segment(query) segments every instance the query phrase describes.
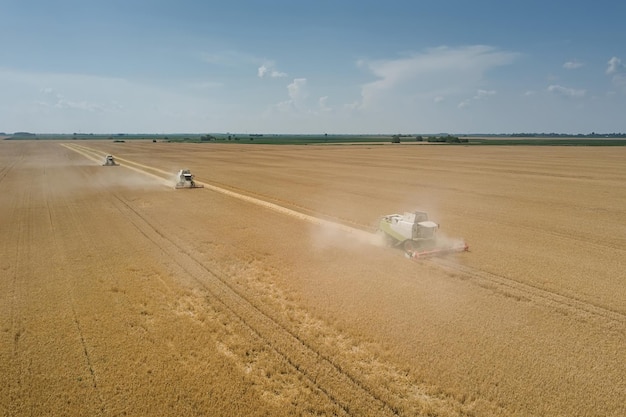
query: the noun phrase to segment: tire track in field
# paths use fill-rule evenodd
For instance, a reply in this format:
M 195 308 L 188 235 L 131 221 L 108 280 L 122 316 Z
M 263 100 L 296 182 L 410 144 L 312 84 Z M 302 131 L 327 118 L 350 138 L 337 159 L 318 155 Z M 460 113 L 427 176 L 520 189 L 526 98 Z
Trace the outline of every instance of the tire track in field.
M 370 233 L 366 231 L 297 211 L 285 207 L 250 195 L 243 194 L 241 190 L 235 191 L 216 185 L 211 182 L 204 182 L 196 179 L 196 183 L 203 185 L 205 189 L 221 193 L 231 197 L 264 207 L 277 212 L 306 221 L 310 223 L 319 225 L 342 231 L 355 236 L 362 240 L 371 241 L 377 238 Z M 153 167 L 134 162 L 126 159 L 116 157 L 117 161 L 125 162 L 124 166 L 135 170 L 135 171 L 155 177 L 162 181 L 172 177 L 172 173 Z M 71 145 L 63 144 L 67 148 L 73 150 L 94 161 L 102 160 L 105 154 L 80 145 Z M 161 176 L 145 171 L 147 170 L 158 173 Z
M 226 277 L 203 264 L 185 246 L 178 243 L 172 238 L 165 235 L 127 201 L 118 195 L 113 194 L 117 202 L 113 201 L 118 209 L 139 232 L 171 259 L 209 294 L 227 311 L 235 317 L 297 373 L 313 388 L 327 397 L 331 403 L 349 415 L 403 415 L 401 410 L 408 405 L 414 409 L 422 406 L 426 403 L 440 410 L 464 407 L 449 399 L 430 397 L 414 384 L 411 386 L 409 398 L 400 393 L 385 388 L 369 386 L 358 377 L 354 369 L 351 371 L 304 339 L 294 331 L 282 324 L 261 308 L 254 301 L 231 285 Z M 309 222 L 343 229 L 347 233 L 357 234 L 369 238 L 375 236 L 365 232 L 285 208 L 253 197 L 240 194 L 204 183 L 205 187 L 277 211 Z M 80 153 L 95 161 L 99 160 L 101 155 L 80 148 Z M 167 172 L 140 164 L 132 163 L 144 169 L 151 169 L 163 175 L 171 175 Z M 121 158 L 116 158 L 126 166 L 131 162 Z
M 499 219 L 497 223 L 507 226 L 520 229 L 526 230 L 531 232 L 535 235 L 543 234 L 567 240 L 581 243 L 587 246 L 593 246 L 602 249 L 609 249 L 621 252 L 626 256 L 626 247 L 622 244 L 610 241 L 597 239 L 592 240 L 584 235 L 581 234 L 575 235 L 556 230 L 552 231 L 538 226 L 534 226 L 529 223 L 525 223 L 509 221 L 504 221 Z M 472 218 L 476 220 L 480 220 L 488 224 L 493 224 L 495 219 L 486 215 L 477 214 L 473 214 Z
M 492 289 L 518 300 L 528 300 L 540 304 L 546 305 L 553 309 L 561 310 L 584 318 L 589 315 L 599 318 L 605 325 L 614 322 L 626 324 L 626 315 L 616 310 L 612 310 L 592 303 L 546 290 L 499 275 L 458 264 L 452 260 L 444 258 L 431 258 L 430 262 L 444 269 L 461 275 L 462 279 L 469 278 L 476 284 L 483 287 Z
M 20 340 L 25 331 L 22 316 L 19 309 L 18 303 L 21 296 L 21 287 L 20 276 L 24 268 L 29 267 L 23 265 L 22 259 L 28 259 L 29 249 L 28 239 L 32 231 L 29 226 L 28 211 L 25 207 L 29 207 L 31 199 L 30 189 L 24 194 L 20 194 L 16 197 L 13 209 L 14 220 L 19 227 L 13 228 L 15 237 L 9 241 L 14 242 L 15 249 L 14 254 L 13 274 L 11 278 L 10 290 L 10 334 L 12 346 L 9 361 L 9 373 L 7 382 L 9 401 L 8 407 L 10 415 L 17 415 L 19 409 L 23 407 L 20 392 L 23 388 L 23 373 L 21 367 L 21 361 Z
M 329 400 L 349 415 L 363 416 L 370 415 L 399 415 L 398 407 L 382 398 L 372 389 L 366 386 L 355 376 L 301 338 L 294 332 L 277 321 L 260 308 L 250 299 L 231 285 L 225 277 L 205 265 L 186 249 L 164 234 L 125 200 L 119 196 L 115 195 L 116 200 L 115 204 L 119 210 L 137 230 L 163 252 L 212 296 L 214 301 L 219 303 L 271 349 L 314 387 L 324 393 Z
M 23 394 L 30 397 L 32 386 L 24 385 L 28 378 L 28 374 L 32 372 L 32 360 L 26 361 L 22 345 L 27 329 L 25 324 L 22 301 L 27 295 L 24 286 L 28 276 L 32 273 L 32 265 L 23 259 L 31 259 L 34 228 L 30 220 L 30 216 L 33 198 L 32 182 L 30 178 L 18 178 L 19 181 L 30 181 L 17 193 L 6 193 L 12 204 L 8 207 L 7 216 L 1 220 L 14 225 L 9 228 L 11 235 L 2 237 L 5 245 L 0 253 L 7 255 L 3 260 L 2 270 L 11 271 L 10 275 L 2 276 L 6 312 L 8 317 L 6 324 L 1 330 L 6 333 L 6 344 L 2 347 L 5 353 L 7 371 L 6 375 L 0 376 L 6 390 L 8 403 L 2 405 L 10 415 L 17 415 L 27 406 Z M 0 169 L 0 188 L 4 185 L 3 181 L 16 165 L 22 162 L 27 152 L 24 146 L 19 146 L 20 152 L 16 155 L 12 155 L 9 163 Z
M 464 279 L 468 278 L 474 283 L 485 288 L 487 282 L 492 290 L 494 285 L 504 293 L 515 294 L 515 298 L 531 300 L 539 304 L 548 305 L 552 308 L 559 306 L 570 312 L 574 312 L 580 317 L 584 317 L 589 314 L 613 322 L 626 323 L 626 315 L 618 311 L 612 310 L 564 295 L 536 287 L 507 277 L 495 275 L 485 271 L 457 264 L 444 258 L 432 258 L 426 261 L 436 266 L 458 274 Z M 378 242 L 375 234 L 365 231 L 372 228 L 366 225 L 353 223 L 360 228 L 351 227 L 346 225 L 299 212 L 270 202 L 221 187 L 209 182 L 196 181 L 207 189 L 224 194 L 228 196 L 252 203 L 289 216 L 315 224 L 341 231 L 356 237 L 362 241 L 373 243 Z M 136 171 L 155 176 L 141 169 L 146 169 L 164 175 L 171 176 L 171 173 L 156 168 L 126 160 L 119 159 L 136 166 Z M 78 151 L 91 152 L 99 156 L 105 154 L 80 145 L 72 145 L 70 149 Z M 96 160 L 94 155 L 91 159 Z M 80 147 L 77 150 L 73 147 Z
M 72 320 L 79 339 L 84 360 L 91 379 L 91 384 L 95 391 L 100 401 L 100 407 L 98 407 L 100 414 L 104 414 L 106 409 L 106 403 L 98 384 L 98 380 L 79 315 L 76 309 L 76 298 L 73 291 L 72 286 L 65 275 L 63 281 L 66 287 L 66 292 L 69 299 L 70 308 L 72 316 Z M 50 228 L 55 248 L 57 253 L 56 258 L 63 259 L 66 252 L 61 250 L 63 246 L 63 240 L 59 238 L 57 229 L 59 215 L 55 214 L 49 203 L 50 197 L 47 192 L 45 198 Z M 74 206 L 68 203 L 66 198 L 62 197 L 62 213 L 68 213 L 75 231 L 76 229 L 85 246 L 88 240 L 85 237 L 85 233 L 80 222 Z M 53 189 L 49 183 L 47 189 Z
M 20 147 L 21 152 L 17 158 L 11 158 L 11 160 L 9 164 L 5 166 L 3 166 L 0 170 L 0 183 L 3 183 L 2 182 L 6 176 L 14 167 L 14 166 L 22 161 L 24 157 L 24 147 Z
M 140 164 L 123 158 L 115 157 L 115 161 L 125 162 L 118 167 L 113 167 L 113 169 L 126 168 L 151 177 L 166 185 L 171 185 L 171 180 L 175 175 L 174 173 L 168 172 Z M 104 159 L 107 154 L 81 145 L 73 144 L 60 144 L 64 147 L 78 153 L 86 158 L 95 162 L 102 166 Z M 148 171 L 154 171 L 160 174 L 165 174 L 166 178 Z
M 13 159 L 10 163 L 9 165 L 3 166 L 0 170 L 0 183 L 3 181 L 6 176 L 13 168 L 17 162 L 17 161 Z
M 231 191 L 237 194 L 251 197 L 265 202 L 272 203 L 285 208 L 291 207 L 295 209 L 294 211 L 313 217 L 320 220 L 325 220 L 334 225 L 344 225 L 350 228 L 350 233 L 355 229 L 360 231 L 371 232 L 375 230 L 375 227 L 365 225 L 356 221 L 332 215 L 318 210 L 314 210 L 291 201 L 286 200 L 269 195 L 256 192 L 244 189 L 216 181 L 212 180 L 211 184 L 222 189 Z

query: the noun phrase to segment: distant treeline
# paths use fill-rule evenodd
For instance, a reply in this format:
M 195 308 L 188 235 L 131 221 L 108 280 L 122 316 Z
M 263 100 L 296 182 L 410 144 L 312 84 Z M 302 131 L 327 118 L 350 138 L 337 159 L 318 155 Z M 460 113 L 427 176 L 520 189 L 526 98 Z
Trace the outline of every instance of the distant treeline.
M 466 134 L 457 136 L 446 133 L 424 135 L 416 134 L 294 134 L 224 133 L 126 134 L 127 133 L 107 134 L 79 133 L 67 134 L 38 134 L 28 132 L 0 133 L 0 140 L 109 140 L 120 143 L 135 140 L 147 140 L 154 142 L 206 143 L 215 142 L 268 144 L 283 145 L 294 144 L 301 145 L 362 143 L 366 144 L 405 143 L 415 142 L 439 144 L 488 145 L 568 146 L 626 146 L 626 133 L 597 133 L 583 134 L 537 133 L 488 134 Z
M 513 133 L 507 136 L 513 137 L 529 138 L 536 137 L 552 137 L 556 138 L 560 137 L 565 138 L 626 138 L 626 133 L 597 133 L 593 132 L 589 134 L 574 134 L 552 133 Z M 483 135 L 486 136 L 506 136 L 508 135 Z

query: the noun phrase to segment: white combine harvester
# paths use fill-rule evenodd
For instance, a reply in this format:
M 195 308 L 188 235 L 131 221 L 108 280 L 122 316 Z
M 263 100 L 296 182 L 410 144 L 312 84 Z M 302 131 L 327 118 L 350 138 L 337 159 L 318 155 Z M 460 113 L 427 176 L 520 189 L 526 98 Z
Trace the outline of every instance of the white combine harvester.
M 177 175 L 177 182 L 175 187 L 176 189 L 189 188 L 204 188 L 204 185 L 198 184 L 194 181 L 194 176 L 189 169 L 181 169 Z
M 107 155 L 103 164 L 101 165 L 104 166 L 119 166 L 119 163 L 117 163 L 112 155 Z
M 427 213 L 420 211 L 406 212 L 402 215 L 398 214 L 394 214 L 383 216 L 380 220 L 378 227 L 378 232 L 385 240 L 389 246 L 398 247 L 403 248 L 408 258 L 417 258 L 429 256 L 440 255 L 448 253 L 468 251 L 468 246 L 463 240 L 458 240 L 438 239 L 436 233 L 439 228 L 438 224 L 428 219 Z

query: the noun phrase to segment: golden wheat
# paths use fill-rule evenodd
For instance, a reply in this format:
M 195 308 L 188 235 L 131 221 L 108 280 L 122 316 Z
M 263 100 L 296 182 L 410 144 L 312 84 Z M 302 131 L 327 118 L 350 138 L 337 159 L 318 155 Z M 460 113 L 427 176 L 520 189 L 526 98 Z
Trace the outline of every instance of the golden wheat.
M 622 392 L 626 392 L 626 301 L 625 292 L 626 202 L 626 148 L 381 146 L 280 146 L 81 141 L 64 145 L 36 140 L 0 143 L 0 366 L 0 415 L 274 415 L 473 415 L 490 416 L 625 415 Z M 349 229 L 371 230 L 378 216 L 416 208 L 428 210 L 447 238 L 465 237 L 472 251 L 440 259 L 412 262 L 394 250 L 378 247 Z M 166 183 L 184 165 L 213 188 L 175 191 Z M 98 156 L 113 153 L 123 166 L 101 168 Z

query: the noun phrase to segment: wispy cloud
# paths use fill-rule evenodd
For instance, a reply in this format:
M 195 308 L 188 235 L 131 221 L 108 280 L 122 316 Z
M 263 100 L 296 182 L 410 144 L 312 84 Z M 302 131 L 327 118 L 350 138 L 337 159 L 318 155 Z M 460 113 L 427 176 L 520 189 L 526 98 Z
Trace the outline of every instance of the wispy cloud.
M 212 99 L 193 94 L 190 89 L 170 88 L 134 82 L 122 78 L 104 77 L 83 74 L 32 72 L 8 70 L 0 68 L 0 87 L 6 102 L 0 102 L 0 114 L 5 114 L 11 122 L 5 129 L 9 130 L 20 130 L 27 126 L 26 130 L 46 132 L 70 132 L 80 130 L 95 132 L 123 131 L 127 132 L 148 131 L 175 131 L 202 130 L 202 125 L 206 125 L 206 118 L 224 105 Z
M 307 78 L 295 78 L 291 83 L 287 85 L 287 90 L 289 99 L 281 102 L 276 105 L 277 108 L 282 111 L 306 111 L 306 101 L 308 97 Z
M 624 69 L 624 65 L 621 63 L 621 59 L 618 58 L 614 56 L 607 62 L 608 66 L 606 70 L 606 74 L 614 74 Z
M 289 96 L 291 100 L 295 103 L 300 103 L 304 101 L 308 95 L 307 90 L 307 78 L 295 78 L 292 83 L 287 86 Z
M 582 89 L 576 89 L 564 87 L 560 85 L 550 85 L 547 89 L 548 92 L 559 95 L 567 97 L 578 98 L 584 97 L 586 94 L 586 90 Z
M 476 101 L 483 100 L 491 96 L 497 95 L 495 90 L 489 90 L 479 89 L 474 96 L 470 99 L 466 99 L 460 102 L 457 106 L 460 109 L 468 108 L 471 104 L 472 101 Z
M 379 104 L 385 106 L 386 99 L 407 96 L 418 96 L 440 101 L 450 95 L 468 94 L 484 81 L 488 71 L 496 67 L 511 64 L 520 55 L 514 52 L 502 51 L 490 46 L 476 45 L 472 46 L 454 48 L 444 47 L 429 49 L 421 53 L 412 54 L 403 58 L 369 61 L 363 60 L 359 61 L 358 65 L 370 71 L 378 79 L 364 85 L 361 90 L 361 108 L 373 107 Z
M 487 97 L 492 96 L 496 94 L 496 91 L 494 90 L 485 90 L 479 89 L 473 99 L 478 100 L 483 99 Z
M 106 103 L 84 100 L 69 99 L 51 87 L 45 87 L 40 89 L 41 96 L 33 102 L 37 105 L 45 108 L 66 109 L 71 109 L 92 112 L 99 112 L 116 111 L 120 110 L 119 106 L 111 102 Z
M 626 65 L 622 64 L 621 59 L 614 56 L 607 62 L 608 66 L 605 74 L 611 75 L 611 79 L 615 87 L 626 93 Z
M 563 68 L 570 70 L 576 69 L 581 67 L 584 65 L 583 63 L 576 60 L 571 60 L 573 61 L 568 61 L 563 64 Z
M 281 78 L 289 76 L 287 73 L 279 71 L 275 69 L 275 64 L 272 62 L 268 62 L 261 65 L 257 70 L 257 74 L 259 78 L 264 78 L 268 77 L 273 78 Z
M 329 96 L 322 96 L 324 97 L 320 97 L 318 101 L 319 107 L 319 109 L 323 112 L 329 112 L 333 110 L 332 108 L 327 105 L 328 97 Z

